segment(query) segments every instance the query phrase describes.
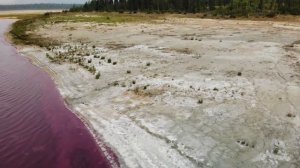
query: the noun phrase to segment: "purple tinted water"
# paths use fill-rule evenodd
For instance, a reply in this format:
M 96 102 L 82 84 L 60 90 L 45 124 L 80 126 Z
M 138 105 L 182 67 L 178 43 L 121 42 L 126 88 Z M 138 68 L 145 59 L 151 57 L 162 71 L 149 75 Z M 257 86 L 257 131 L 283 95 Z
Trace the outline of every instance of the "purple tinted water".
M 89 132 L 81 121 L 70 111 L 65 106 L 53 82 L 47 74 L 38 68 L 34 66 L 26 59 L 20 56 L 12 46 L 5 41 L 4 34 L 13 21 L 5 20 L 0 20 L 0 168 L 102 168 L 111 167 L 111 164 L 101 151 Z M 113 158 L 117 157 L 112 154 Z

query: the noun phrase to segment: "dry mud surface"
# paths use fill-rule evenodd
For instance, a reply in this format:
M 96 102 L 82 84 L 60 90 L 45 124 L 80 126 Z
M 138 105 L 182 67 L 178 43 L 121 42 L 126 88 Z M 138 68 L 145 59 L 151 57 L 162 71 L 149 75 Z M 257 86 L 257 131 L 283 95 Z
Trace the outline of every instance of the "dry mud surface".
M 43 36 L 60 41 L 62 45 L 47 50 L 35 47 L 27 47 L 20 49 L 21 53 L 35 59 L 40 66 L 46 67 L 55 79 L 61 93 L 76 113 L 86 121 L 99 139 L 107 143 L 119 156 L 122 166 L 134 168 L 175 167 L 183 168 L 190 167 L 237 167 L 292 168 L 300 167 L 300 97 L 300 22 L 287 23 L 283 22 L 194 19 L 169 18 L 155 23 L 130 23 L 114 25 L 87 23 L 63 23 L 47 25 L 35 32 Z M 96 72 L 101 72 L 100 80 L 96 80 L 94 75 L 77 64 L 68 62 L 59 64 L 51 63 L 45 53 L 52 57 L 62 55 L 75 59 L 82 58 L 84 66 L 95 67 Z

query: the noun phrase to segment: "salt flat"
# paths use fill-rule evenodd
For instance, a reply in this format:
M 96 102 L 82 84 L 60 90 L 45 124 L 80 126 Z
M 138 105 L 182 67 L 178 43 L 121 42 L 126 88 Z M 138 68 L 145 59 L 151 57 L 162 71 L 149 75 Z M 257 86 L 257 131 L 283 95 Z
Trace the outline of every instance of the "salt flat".
M 93 23 L 60 23 L 44 25 L 35 32 L 44 37 L 59 41 L 61 45 L 46 49 L 35 47 L 21 47 L 20 52 L 33 59 L 39 66 L 46 67 L 55 80 L 61 93 L 74 111 L 84 119 L 96 136 L 108 144 L 118 155 L 123 167 L 178 167 L 182 168 L 191 167 L 300 167 L 300 146 L 299 142 L 300 134 L 300 84 L 300 43 L 300 22 L 283 22 L 199 19 L 169 17 L 164 20 L 148 23 L 99 24 Z M 60 57 L 73 60 L 60 63 L 52 63 L 48 58 Z M 95 74 L 101 72 L 100 80 L 95 79 Z M 73 62 L 79 59 L 83 62 L 81 66 Z M 94 67 L 93 74 L 85 70 Z

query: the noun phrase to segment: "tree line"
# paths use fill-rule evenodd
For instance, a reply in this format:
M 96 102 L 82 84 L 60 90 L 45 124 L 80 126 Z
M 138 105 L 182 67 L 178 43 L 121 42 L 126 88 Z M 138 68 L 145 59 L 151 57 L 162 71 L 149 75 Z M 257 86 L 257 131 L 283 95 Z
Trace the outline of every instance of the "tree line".
M 300 15 L 300 0 L 90 0 L 81 6 L 73 6 L 69 11 L 115 11 L 122 12 L 126 11 L 133 12 L 147 12 L 151 13 L 154 12 L 160 13 L 165 12 L 188 13 L 207 12 L 211 12 L 217 15 L 233 15 L 266 14 L 272 15 L 281 14 L 289 14 Z

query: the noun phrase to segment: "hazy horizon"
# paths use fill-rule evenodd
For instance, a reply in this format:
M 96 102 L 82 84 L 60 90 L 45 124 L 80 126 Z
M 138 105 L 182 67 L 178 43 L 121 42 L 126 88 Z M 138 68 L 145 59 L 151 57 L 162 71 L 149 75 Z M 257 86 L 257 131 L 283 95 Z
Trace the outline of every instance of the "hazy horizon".
M 24 2 L 24 0 L 0 0 L 0 5 L 15 5 L 26 4 L 43 3 L 52 3 L 63 4 L 61 3 L 66 4 L 78 4 L 86 2 L 86 0 L 28 0 Z

